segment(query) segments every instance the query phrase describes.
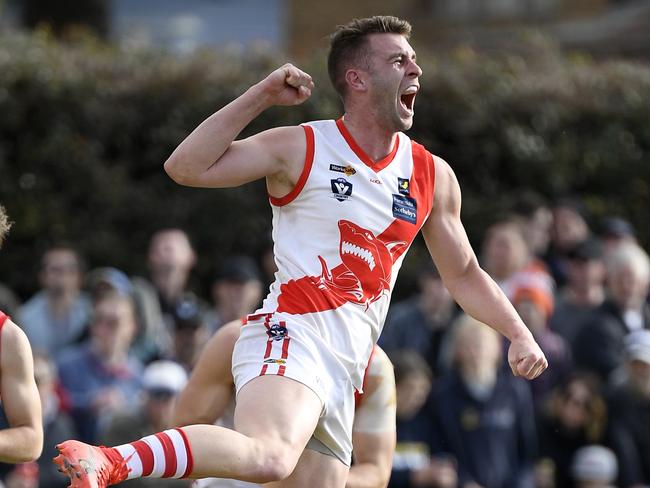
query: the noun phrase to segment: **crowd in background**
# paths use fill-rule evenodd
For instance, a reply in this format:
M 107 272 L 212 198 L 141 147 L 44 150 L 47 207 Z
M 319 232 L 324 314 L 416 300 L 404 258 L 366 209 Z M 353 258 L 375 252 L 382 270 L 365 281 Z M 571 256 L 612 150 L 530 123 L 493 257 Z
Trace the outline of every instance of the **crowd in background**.
M 453 301 L 432 264 L 419 267 L 418 294 L 392 304 L 379 344 L 388 352 L 394 364 L 397 387 L 397 445 L 390 487 L 490 488 L 641 487 L 650 485 L 650 262 L 630 223 L 617 216 L 593 224 L 578 200 L 559 200 L 550 205 L 533 195 L 524 195 L 508 215 L 499 216 L 488 226 L 477 252 L 481 265 L 503 289 L 546 354 L 550 369 L 531 383 L 512 376 L 507 365 L 507 345 L 497 333 L 462 313 Z M 107 446 L 168 428 L 175 395 L 182 389 L 205 340 L 222 325 L 256 310 L 275 271 L 271 252 L 260 257 L 233 255 L 214 273 L 209 295 L 190 288 L 190 277 L 197 258 L 187 233 L 172 227 L 152 234 L 148 251 L 148 276 L 129 276 L 128 271 L 110 267 L 86 269 L 83 258 L 71 245 L 53 244 L 40 258 L 39 291 L 20 304 L 6 282 L 0 289 L 0 308 L 26 331 L 35 353 L 35 375 L 43 404 L 46 446 L 38 465 L 0 466 L 0 474 L 8 488 L 52 487 L 67 486 L 51 462 L 55 444 L 69 437 Z

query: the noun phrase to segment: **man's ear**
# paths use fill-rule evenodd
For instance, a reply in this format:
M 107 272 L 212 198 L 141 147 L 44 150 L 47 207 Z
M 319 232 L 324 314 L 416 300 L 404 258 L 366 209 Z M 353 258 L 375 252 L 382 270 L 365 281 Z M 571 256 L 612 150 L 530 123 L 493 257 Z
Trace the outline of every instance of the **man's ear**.
M 351 90 L 363 92 L 367 91 L 368 87 L 367 75 L 364 71 L 356 69 L 348 69 L 345 74 L 345 79 L 348 86 Z

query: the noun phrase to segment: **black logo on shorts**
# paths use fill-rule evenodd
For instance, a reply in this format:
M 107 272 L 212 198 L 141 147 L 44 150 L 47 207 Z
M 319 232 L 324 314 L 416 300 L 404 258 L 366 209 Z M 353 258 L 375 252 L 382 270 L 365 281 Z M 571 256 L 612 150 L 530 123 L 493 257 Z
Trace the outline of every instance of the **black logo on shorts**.
M 270 325 L 266 332 L 270 339 L 274 341 L 279 341 L 283 339 L 287 336 L 288 332 L 284 322 L 279 323 Z

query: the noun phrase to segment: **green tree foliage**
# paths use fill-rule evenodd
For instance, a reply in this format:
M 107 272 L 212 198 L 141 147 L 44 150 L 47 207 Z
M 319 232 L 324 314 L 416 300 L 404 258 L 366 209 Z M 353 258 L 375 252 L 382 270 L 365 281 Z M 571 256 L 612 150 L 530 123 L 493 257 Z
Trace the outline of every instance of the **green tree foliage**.
M 183 57 L 152 48 L 112 47 L 88 38 L 60 43 L 43 32 L 0 35 L 0 196 L 16 223 L 0 262 L 0 277 L 24 293 L 34 288 L 34 266 L 43 247 L 53 241 L 71 242 L 79 247 L 93 266 L 112 264 L 134 273 L 144 271 L 147 241 L 154 229 L 179 225 L 190 231 L 201 257 L 199 274 L 204 276 L 229 252 L 259 252 L 269 238 L 270 215 L 263 181 L 235 189 L 216 191 L 181 188 L 164 175 L 162 164 L 177 144 L 205 117 L 241 93 L 283 61 L 261 53 L 200 51 Z M 632 219 L 647 243 L 646 212 L 650 205 L 650 68 L 623 62 L 596 62 L 584 57 L 564 56 L 548 43 L 536 41 L 515 52 L 489 58 L 467 48 L 445 56 L 421 56 L 425 74 L 417 103 L 416 123 L 410 135 L 453 164 L 464 192 L 464 217 L 471 236 L 477 242 L 486 222 L 509 205 L 519 189 L 531 188 L 548 197 L 571 192 L 583 198 L 595 216 L 616 213 Z M 299 107 L 271 109 L 255 120 L 242 136 L 276 125 L 296 124 L 309 119 L 338 117 L 341 104 L 328 85 L 322 55 L 305 67 L 313 73 L 318 87 L 310 101 Z

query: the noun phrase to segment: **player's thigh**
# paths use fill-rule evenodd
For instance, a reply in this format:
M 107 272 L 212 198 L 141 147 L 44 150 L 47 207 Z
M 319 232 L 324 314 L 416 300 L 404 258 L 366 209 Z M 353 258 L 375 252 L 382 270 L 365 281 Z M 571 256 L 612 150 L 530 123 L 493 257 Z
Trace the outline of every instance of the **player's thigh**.
M 294 471 L 287 479 L 277 482 L 266 484 L 263 486 L 271 488 L 344 488 L 346 483 L 349 467 L 335 457 L 328 455 L 309 449 L 305 449 L 302 454 Z
M 266 375 L 254 378 L 244 385 L 237 395 L 234 420 L 235 430 L 250 437 L 278 443 L 275 448 L 282 447 L 296 449 L 298 456 L 316 429 L 322 409 L 321 400 L 313 390 L 298 381 L 280 375 Z

